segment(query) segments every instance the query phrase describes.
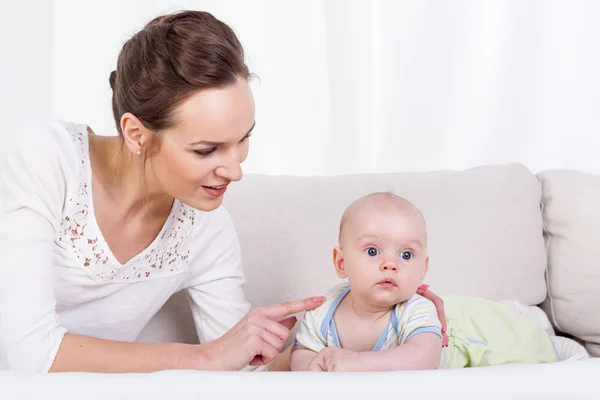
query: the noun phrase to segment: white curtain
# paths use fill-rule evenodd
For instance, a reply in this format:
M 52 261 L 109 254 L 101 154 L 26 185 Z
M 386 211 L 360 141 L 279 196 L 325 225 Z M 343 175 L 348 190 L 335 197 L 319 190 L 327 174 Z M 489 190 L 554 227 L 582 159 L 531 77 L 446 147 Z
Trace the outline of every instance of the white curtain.
M 7 136 L 15 135 L 19 128 L 27 121 L 33 118 L 42 118 L 50 116 L 51 100 L 52 5 L 52 1 L 8 0 L 0 0 L 0 144 Z
M 108 79 L 123 41 L 158 14 L 185 8 L 206 10 L 233 26 L 245 46 L 250 67 L 261 79 L 253 84 L 257 103 L 257 125 L 245 171 L 275 174 L 313 175 L 458 169 L 509 162 L 521 162 L 533 171 L 565 167 L 600 174 L 600 23 L 600 2 L 575 0 L 419 1 L 314 0 L 306 1 L 258 0 L 170 1 L 126 0 L 112 1 L 42 0 L 34 3 L 42 10 L 34 22 L 5 14 L 8 8 L 3 2 L 2 69 L 2 117 L 10 129 L 2 134 L 9 135 L 28 113 L 87 123 L 98 132 L 114 135 Z

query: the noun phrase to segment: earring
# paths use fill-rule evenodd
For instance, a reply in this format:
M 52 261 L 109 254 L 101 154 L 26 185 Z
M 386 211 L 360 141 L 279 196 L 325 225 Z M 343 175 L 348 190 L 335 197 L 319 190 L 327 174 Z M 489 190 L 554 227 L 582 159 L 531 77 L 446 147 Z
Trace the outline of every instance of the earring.
M 141 155 L 141 150 L 138 150 L 136 153 L 138 156 Z

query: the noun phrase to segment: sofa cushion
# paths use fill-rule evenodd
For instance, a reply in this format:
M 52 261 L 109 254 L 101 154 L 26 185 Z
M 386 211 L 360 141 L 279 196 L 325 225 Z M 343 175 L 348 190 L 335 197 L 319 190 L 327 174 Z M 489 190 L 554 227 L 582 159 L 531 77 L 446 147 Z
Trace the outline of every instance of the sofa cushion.
M 540 172 L 538 176 L 543 185 L 543 214 L 548 251 L 548 297 L 543 306 L 559 331 L 567 333 L 587 342 L 587 349 L 593 356 L 600 356 L 600 180 L 600 176 L 574 171 L 557 170 Z

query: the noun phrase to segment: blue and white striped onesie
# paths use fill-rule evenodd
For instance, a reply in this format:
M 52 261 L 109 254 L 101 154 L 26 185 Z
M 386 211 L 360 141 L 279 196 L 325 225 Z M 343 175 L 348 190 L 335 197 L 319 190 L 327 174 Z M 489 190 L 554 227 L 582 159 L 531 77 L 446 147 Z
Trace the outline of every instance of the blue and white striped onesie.
M 390 349 L 404 343 L 417 334 L 425 332 L 435 333 L 441 337 L 441 327 L 435 307 L 431 301 L 415 293 L 409 300 L 395 306 L 388 324 L 382 333 L 373 350 L 373 351 Z M 349 285 L 345 283 L 335 287 L 325 295 L 325 300 L 321 306 L 314 310 L 306 312 L 304 317 L 301 321 L 299 333 L 297 334 L 295 343 L 310 350 L 317 352 L 326 347 L 341 347 L 333 316 L 337 308 L 346 294 L 350 291 Z

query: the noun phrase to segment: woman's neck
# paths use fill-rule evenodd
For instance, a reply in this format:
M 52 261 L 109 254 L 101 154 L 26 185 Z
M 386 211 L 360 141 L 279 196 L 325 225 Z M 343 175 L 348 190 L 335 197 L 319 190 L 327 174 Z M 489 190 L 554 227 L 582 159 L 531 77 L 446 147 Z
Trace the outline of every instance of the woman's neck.
M 111 211 L 125 220 L 134 216 L 145 218 L 162 218 L 169 213 L 173 202 L 173 198 L 161 190 L 143 157 L 132 154 L 118 137 L 111 137 L 90 135 L 90 159 L 94 184 L 101 187 L 104 194 L 116 208 Z

